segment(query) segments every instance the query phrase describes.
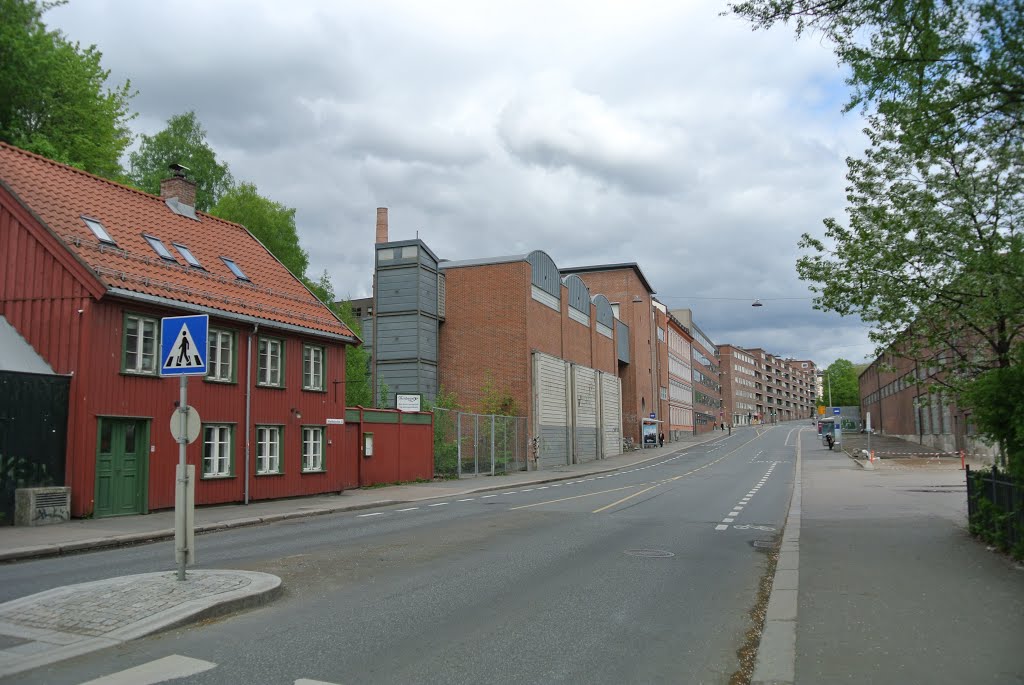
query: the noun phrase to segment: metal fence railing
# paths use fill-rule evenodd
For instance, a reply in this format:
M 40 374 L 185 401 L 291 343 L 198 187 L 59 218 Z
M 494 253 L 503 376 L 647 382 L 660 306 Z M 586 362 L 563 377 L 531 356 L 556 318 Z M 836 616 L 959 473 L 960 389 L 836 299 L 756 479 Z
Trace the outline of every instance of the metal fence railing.
M 1024 557 L 1024 488 L 994 467 L 989 470 L 973 471 L 967 465 L 966 476 L 969 524 L 971 532 L 1005 552 L 1009 552 L 1018 558 Z
M 435 408 L 435 438 L 434 444 L 435 472 L 441 476 L 455 477 L 499 474 L 527 470 L 528 440 L 526 417 L 488 414 L 475 414 L 439 408 Z

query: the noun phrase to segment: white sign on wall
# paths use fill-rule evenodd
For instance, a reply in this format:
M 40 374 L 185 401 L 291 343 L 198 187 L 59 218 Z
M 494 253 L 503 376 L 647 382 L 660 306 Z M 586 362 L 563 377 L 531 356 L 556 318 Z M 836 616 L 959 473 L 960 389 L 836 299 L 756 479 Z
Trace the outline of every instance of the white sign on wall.
M 396 394 L 396 409 L 405 412 L 417 412 L 421 411 L 421 394 L 409 394 Z

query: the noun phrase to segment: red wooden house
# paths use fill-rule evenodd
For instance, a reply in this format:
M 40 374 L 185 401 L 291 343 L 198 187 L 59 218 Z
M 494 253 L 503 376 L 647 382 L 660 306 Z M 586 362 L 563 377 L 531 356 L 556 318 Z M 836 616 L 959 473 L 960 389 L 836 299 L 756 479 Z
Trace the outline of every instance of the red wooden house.
M 168 426 L 179 394 L 178 379 L 160 377 L 160 317 L 209 314 L 208 375 L 189 382 L 189 402 L 203 418 L 200 438 L 186 452 L 198 475 L 196 504 L 213 504 L 339 491 L 353 479 L 344 463 L 345 347 L 361 341 L 244 227 L 193 210 L 194 185 L 178 173 L 165 181 L 159 198 L 0 143 L 0 312 L 59 374 L 71 374 L 65 483 L 72 487 L 72 516 L 114 516 L 174 507 L 174 471 L 179 451 Z

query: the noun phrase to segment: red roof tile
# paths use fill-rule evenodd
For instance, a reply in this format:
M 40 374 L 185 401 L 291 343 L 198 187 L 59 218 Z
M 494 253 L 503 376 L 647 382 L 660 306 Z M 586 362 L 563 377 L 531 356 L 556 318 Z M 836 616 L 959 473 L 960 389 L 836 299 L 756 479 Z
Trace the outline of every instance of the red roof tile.
M 347 327 L 242 226 L 197 211 L 198 221 L 173 213 L 163 199 L 40 157 L 0 142 L 0 179 L 95 273 L 102 284 L 130 296 L 135 293 L 208 308 L 333 335 L 355 337 Z M 144 233 L 160 239 L 179 263 L 164 261 L 143 237 Z M 99 220 L 117 247 L 99 241 L 81 217 Z M 196 258 L 204 269 L 190 268 L 171 244 L 182 243 Z M 244 272 L 251 282 L 238 280 L 220 257 L 232 259 Z

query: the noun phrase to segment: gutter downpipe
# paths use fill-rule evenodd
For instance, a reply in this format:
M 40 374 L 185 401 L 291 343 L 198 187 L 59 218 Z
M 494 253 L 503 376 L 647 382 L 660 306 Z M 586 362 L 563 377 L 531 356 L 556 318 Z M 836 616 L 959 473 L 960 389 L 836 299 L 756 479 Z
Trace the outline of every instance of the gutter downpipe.
M 252 338 L 258 333 L 259 323 L 254 324 L 253 332 L 247 338 L 247 359 L 245 405 L 245 471 L 244 504 L 248 506 L 250 497 L 250 462 L 251 440 L 250 422 L 251 420 L 251 393 L 252 385 L 251 381 L 252 361 Z

